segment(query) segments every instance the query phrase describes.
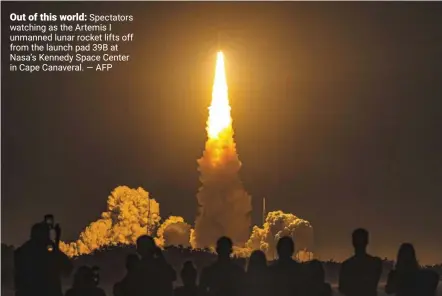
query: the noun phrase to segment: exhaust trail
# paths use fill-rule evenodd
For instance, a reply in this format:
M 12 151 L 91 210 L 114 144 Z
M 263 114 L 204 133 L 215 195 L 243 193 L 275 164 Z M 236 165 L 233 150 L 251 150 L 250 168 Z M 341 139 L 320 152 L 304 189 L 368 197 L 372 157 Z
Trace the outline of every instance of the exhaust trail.
M 217 239 L 222 236 L 229 236 L 237 246 L 244 246 L 250 236 L 251 216 L 251 197 L 244 189 L 238 173 L 241 167 L 241 163 L 237 154 L 231 115 L 231 108 L 229 103 L 228 92 L 223 53 L 218 51 L 212 97 L 206 131 L 208 137 L 203 155 L 198 161 L 198 169 L 200 173 L 200 180 L 202 184 L 197 195 L 197 199 L 199 207 L 195 225 L 195 230 L 192 234 L 192 245 L 198 248 L 214 246 Z

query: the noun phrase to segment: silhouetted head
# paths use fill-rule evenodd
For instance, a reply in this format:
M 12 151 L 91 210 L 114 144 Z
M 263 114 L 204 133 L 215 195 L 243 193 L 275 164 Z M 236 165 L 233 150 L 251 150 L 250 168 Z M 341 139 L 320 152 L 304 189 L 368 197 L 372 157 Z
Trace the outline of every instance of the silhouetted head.
M 277 247 L 277 251 L 279 259 L 287 259 L 292 258 L 295 248 L 294 243 L 292 238 L 288 236 L 284 236 L 278 240 Z
M 183 282 L 184 286 L 192 286 L 196 285 L 197 275 L 197 271 L 192 262 L 190 261 L 186 261 L 183 266 L 182 270 L 181 271 L 181 278 Z
M 126 267 L 127 271 L 131 271 L 135 270 L 136 267 L 139 261 L 139 259 L 137 255 L 135 254 L 129 254 L 126 258 Z
M 74 278 L 73 287 L 78 289 L 79 288 L 85 288 L 95 286 L 94 280 L 94 276 L 93 272 L 91 268 L 87 266 L 82 266 L 77 269 L 77 270 L 74 276 Z
M 38 243 L 45 244 L 49 241 L 50 238 L 48 229 L 46 224 L 40 223 L 36 223 L 38 224 L 34 224 L 31 229 L 31 240 Z
M 321 262 L 317 260 L 313 260 L 306 263 L 305 262 L 305 266 L 307 270 L 307 278 L 311 280 L 311 282 L 316 284 L 325 282 L 325 273 L 324 268 Z
M 233 251 L 233 244 L 231 239 L 227 237 L 223 236 L 224 237 L 219 238 L 217 242 L 216 251 L 219 257 L 224 258 L 229 258 L 231 254 Z
M 419 265 L 416 256 L 415 250 L 412 244 L 408 243 L 403 243 L 400 247 L 397 256 L 396 266 L 396 270 L 401 271 L 414 271 L 418 269 Z
M 366 248 L 369 242 L 369 234 L 367 230 L 360 228 L 354 231 L 352 235 L 352 239 L 353 247 L 354 247 L 356 251 L 365 251 Z
M 143 259 L 144 258 L 153 257 L 155 253 L 155 251 L 156 245 L 154 240 L 151 236 L 143 235 L 144 236 L 140 236 L 137 240 L 137 251 Z
M 259 270 L 264 270 L 267 266 L 267 262 L 265 253 L 260 250 L 256 250 L 252 252 L 250 257 L 249 260 L 247 268 L 247 272 L 253 272 Z

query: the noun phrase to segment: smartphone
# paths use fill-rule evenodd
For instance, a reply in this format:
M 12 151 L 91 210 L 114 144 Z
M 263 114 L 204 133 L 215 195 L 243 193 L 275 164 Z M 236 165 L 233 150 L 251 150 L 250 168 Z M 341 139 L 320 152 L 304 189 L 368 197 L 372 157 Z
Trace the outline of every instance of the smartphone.
M 49 239 L 53 242 L 55 242 L 56 238 L 56 233 L 54 227 L 54 219 L 53 215 L 49 214 L 47 215 L 45 215 L 44 219 L 46 224 L 48 225 L 49 231 Z
M 93 279 L 96 285 L 100 284 L 99 283 L 99 271 L 100 271 L 99 267 L 95 266 L 93 268 L 92 266 L 93 276 L 94 278 Z
M 54 226 L 54 217 L 51 215 L 46 215 L 44 218 L 46 224 L 52 229 Z

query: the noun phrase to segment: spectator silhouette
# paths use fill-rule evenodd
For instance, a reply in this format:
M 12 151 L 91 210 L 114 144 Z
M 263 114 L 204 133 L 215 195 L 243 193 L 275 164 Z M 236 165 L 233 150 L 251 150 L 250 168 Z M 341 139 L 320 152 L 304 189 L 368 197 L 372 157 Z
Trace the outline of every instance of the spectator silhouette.
M 141 257 L 137 271 L 137 287 L 139 295 L 171 296 L 173 295 L 173 283 L 176 279 L 176 275 L 175 271 L 166 261 L 160 248 L 157 247 L 152 237 L 145 235 L 137 238 L 137 251 Z
M 231 239 L 227 237 L 221 237 L 217 242 L 216 250 L 218 255 L 217 257 L 217 261 L 211 265 L 203 269 L 200 281 L 200 286 L 203 291 L 209 295 L 214 296 L 242 296 L 244 277 L 244 270 L 230 259 L 233 249 L 233 245 Z
M 415 250 L 412 244 L 408 243 L 405 243 L 400 246 L 397 257 L 395 269 L 389 273 L 387 283 L 385 290 L 387 294 L 394 294 L 397 296 L 434 296 L 436 291 L 439 278 L 437 274 L 429 270 L 421 270 L 417 260 Z
M 419 269 L 419 265 L 416 258 L 414 247 L 410 243 L 405 243 L 400 246 L 397 256 L 396 264 L 394 269 L 389 273 L 387 283 L 384 291 L 388 294 L 394 294 L 397 296 L 417 296 L 417 276 Z
M 440 279 L 440 277 L 438 273 L 433 270 L 427 269 L 421 269 L 418 274 L 417 281 L 418 291 L 420 296 L 435 296 L 437 293 L 437 289 Z
M 259 250 L 256 250 L 251 253 L 248 264 L 245 279 L 245 291 L 244 295 L 265 296 L 269 295 L 270 291 L 269 286 L 269 273 L 265 253 Z
M 367 230 L 363 229 L 356 229 L 353 233 L 352 238 L 355 255 L 343 262 L 340 270 L 339 279 L 339 291 L 346 296 L 377 296 L 377 288 L 380 278 L 382 270 L 382 262 L 380 258 L 369 255 L 366 250 L 369 242 L 369 234 Z
M 281 237 L 277 244 L 277 248 L 278 258 L 274 264 L 269 267 L 272 279 L 272 285 L 276 295 L 288 295 L 286 296 L 300 295 L 304 293 L 303 288 L 303 277 L 301 264 L 293 260 L 293 256 L 295 248 L 292 238 L 288 236 Z
M 72 265 L 68 257 L 59 250 L 59 243 L 61 232 L 59 225 L 55 226 L 56 234 L 56 241 L 52 242 L 49 237 L 49 233 L 47 225 L 43 223 L 38 223 L 33 226 L 31 230 L 31 236 L 29 240 L 15 251 L 14 258 L 16 296 L 40 295 L 51 296 L 59 296 L 63 295 L 61 285 L 61 275 L 69 275 L 72 269 Z
M 72 288 L 71 288 L 66 292 L 65 296 L 104 296 L 106 295 L 103 289 L 99 288 L 96 283 L 94 279 L 94 274 L 92 269 L 87 266 L 81 266 L 77 271 L 74 276 L 74 280 Z
M 191 261 L 186 261 L 184 264 L 180 274 L 183 284 L 183 286 L 176 288 L 175 291 L 174 295 L 177 296 L 199 296 L 203 294 L 201 290 L 197 285 L 197 271 Z
M 114 296 L 131 296 L 136 295 L 137 289 L 137 270 L 139 262 L 139 257 L 135 254 L 129 254 L 126 258 L 126 268 L 127 272 L 124 278 L 119 282 L 114 285 L 113 292 Z
M 305 294 L 307 296 L 332 296 L 331 284 L 325 282 L 325 273 L 324 268 L 321 262 L 317 260 L 313 260 L 306 263 L 305 266 L 306 287 Z

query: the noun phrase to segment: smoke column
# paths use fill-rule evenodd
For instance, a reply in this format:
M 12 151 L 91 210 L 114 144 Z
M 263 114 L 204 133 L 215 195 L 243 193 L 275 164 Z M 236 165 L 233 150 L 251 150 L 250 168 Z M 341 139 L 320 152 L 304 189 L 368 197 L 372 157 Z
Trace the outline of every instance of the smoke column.
M 217 239 L 224 235 L 230 237 L 236 246 L 243 246 L 249 238 L 251 222 L 251 198 L 244 189 L 238 174 L 241 166 L 236 150 L 236 146 L 233 137 L 234 133 L 232 125 L 231 108 L 229 104 L 227 83 L 224 65 L 224 57 L 222 52 L 218 52 L 211 104 L 206 128 L 208 137 L 203 155 L 198 161 L 200 175 L 201 187 L 197 195 L 197 200 L 199 205 L 198 214 L 195 223 L 195 230 L 192 235 L 192 245 L 199 248 L 214 246 Z

